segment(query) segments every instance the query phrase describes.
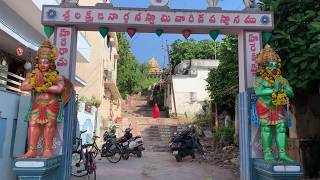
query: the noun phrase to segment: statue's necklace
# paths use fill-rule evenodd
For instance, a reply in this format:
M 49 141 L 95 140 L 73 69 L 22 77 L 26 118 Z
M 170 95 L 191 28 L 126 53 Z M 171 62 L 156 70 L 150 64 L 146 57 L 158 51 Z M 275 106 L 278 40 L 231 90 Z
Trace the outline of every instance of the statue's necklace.
M 38 66 L 36 66 L 32 72 L 30 80 L 30 83 L 34 90 L 38 93 L 42 93 L 47 92 L 48 88 L 52 86 L 56 80 L 58 74 L 57 73 L 55 70 L 49 70 L 49 71 L 46 75 L 42 74 L 43 77 L 42 82 L 44 83 L 38 84 L 36 80 L 36 75 L 38 71 L 39 73 Z

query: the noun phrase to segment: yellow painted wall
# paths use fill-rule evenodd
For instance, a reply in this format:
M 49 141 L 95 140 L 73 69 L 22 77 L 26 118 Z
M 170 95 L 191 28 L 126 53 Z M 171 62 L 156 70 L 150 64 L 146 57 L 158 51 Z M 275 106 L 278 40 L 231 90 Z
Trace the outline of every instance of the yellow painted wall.
M 82 32 L 88 41 L 91 46 L 90 62 L 77 62 L 76 67 L 76 74 L 83 80 L 88 84 L 84 87 L 76 87 L 76 91 L 79 95 L 79 97 L 84 96 L 88 98 L 94 96 L 103 101 L 99 109 L 99 115 L 98 119 L 100 126 L 107 126 L 110 119 L 110 99 L 106 96 L 105 91 L 103 75 L 105 69 L 112 71 L 112 79 L 115 84 L 116 82 L 116 68 L 115 64 L 117 63 L 113 55 L 117 53 L 117 47 L 107 47 L 105 39 L 101 36 L 99 32 L 91 31 L 85 31 L 87 32 Z M 103 1 L 95 0 L 80 0 L 78 5 L 85 5 L 92 6 L 97 3 L 101 3 Z M 121 115 L 121 107 L 120 110 L 114 111 L 114 118 Z M 110 48 L 112 48 L 112 53 L 110 57 Z M 118 40 L 115 38 L 116 42 Z

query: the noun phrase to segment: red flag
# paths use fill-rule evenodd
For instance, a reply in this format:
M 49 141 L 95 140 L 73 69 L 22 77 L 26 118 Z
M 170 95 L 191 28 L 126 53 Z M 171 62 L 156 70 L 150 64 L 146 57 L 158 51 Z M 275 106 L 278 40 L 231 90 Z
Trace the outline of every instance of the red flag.
M 159 109 L 157 103 L 155 103 L 153 111 L 153 118 L 156 119 L 159 117 Z

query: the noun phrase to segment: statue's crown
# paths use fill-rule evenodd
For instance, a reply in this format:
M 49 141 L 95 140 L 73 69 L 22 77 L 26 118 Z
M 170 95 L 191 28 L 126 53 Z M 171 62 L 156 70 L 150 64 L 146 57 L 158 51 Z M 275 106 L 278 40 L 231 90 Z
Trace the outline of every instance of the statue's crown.
M 281 60 L 278 54 L 272 49 L 270 45 L 266 44 L 264 48 L 257 54 L 256 60 L 257 64 L 262 64 L 268 61 L 275 61 L 280 63 L 281 61 Z
M 37 58 L 37 60 L 42 59 L 47 59 L 51 62 L 54 62 L 57 58 L 57 50 L 55 46 L 47 39 L 43 41 L 37 52 L 36 60 Z

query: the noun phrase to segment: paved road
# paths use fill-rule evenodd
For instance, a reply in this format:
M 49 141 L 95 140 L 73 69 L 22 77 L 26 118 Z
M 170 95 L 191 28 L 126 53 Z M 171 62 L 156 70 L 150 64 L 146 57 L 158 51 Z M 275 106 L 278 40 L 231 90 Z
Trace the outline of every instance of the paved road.
M 97 180 L 237 180 L 240 178 L 234 176 L 230 171 L 219 167 L 211 166 L 205 163 L 201 163 L 194 161 L 189 157 L 185 158 L 181 163 L 176 162 L 173 156 L 167 152 L 144 152 L 143 156 L 142 158 L 130 157 L 129 160 L 122 160 L 116 164 L 109 163 L 106 159 L 98 160 L 97 163 Z

